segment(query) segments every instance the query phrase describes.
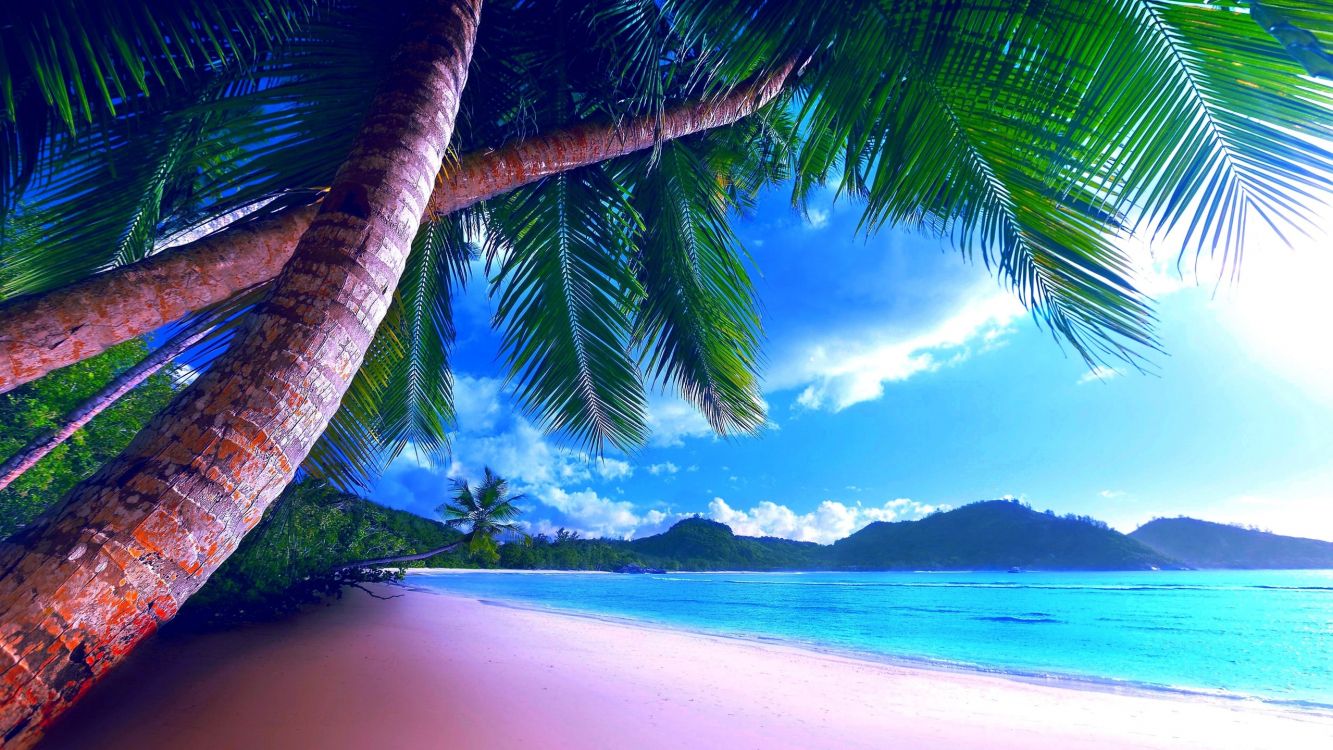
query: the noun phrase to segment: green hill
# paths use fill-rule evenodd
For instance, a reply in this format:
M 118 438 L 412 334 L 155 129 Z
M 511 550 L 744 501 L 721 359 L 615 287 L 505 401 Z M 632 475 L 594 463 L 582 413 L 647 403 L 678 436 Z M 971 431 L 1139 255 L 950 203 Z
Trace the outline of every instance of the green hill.
M 1266 569 L 1333 569 L 1333 542 L 1286 536 L 1183 517 L 1153 520 L 1130 534 L 1132 538 L 1164 554 L 1197 568 Z
M 767 537 L 763 538 L 736 536 L 728 525 L 697 517 L 681 520 L 664 533 L 627 542 L 625 546 L 650 566 L 692 570 L 788 570 L 827 567 L 824 558 L 826 549 L 817 544 Z
M 915 521 L 873 523 L 858 532 L 829 546 L 779 539 L 736 536 L 727 525 L 701 518 L 685 519 L 662 534 L 621 543 L 646 565 L 671 569 L 696 570 L 785 570 L 798 569 L 885 570 L 955 569 L 1136 570 L 1182 567 L 1178 562 L 1088 517 L 1060 517 L 1035 511 L 1022 504 L 1009 501 L 990 501 L 977 503 Z
M 874 523 L 831 546 L 832 565 L 840 569 L 883 570 L 1002 570 L 1012 568 L 1052 570 L 1137 570 L 1181 567 L 1174 560 L 1092 519 L 1041 513 L 1017 502 L 1000 500 L 977 503 L 915 521 Z

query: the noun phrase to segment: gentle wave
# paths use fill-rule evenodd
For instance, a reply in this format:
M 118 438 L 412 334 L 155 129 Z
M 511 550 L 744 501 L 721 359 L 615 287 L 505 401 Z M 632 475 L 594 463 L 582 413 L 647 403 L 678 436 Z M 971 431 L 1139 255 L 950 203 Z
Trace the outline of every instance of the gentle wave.
M 1315 586 L 1276 586 L 1272 585 L 1218 586 L 1175 584 L 1137 584 L 1129 585 L 1107 584 L 1031 584 L 996 582 L 858 582 L 836 581 L 772 581 L 729 579 L 723 580 L 712 580 L 663 577 L 663 580 L 679 580 L 697 583 L 722 583 L 752 586 L 805 587 L 871 588 L 946 588 L 1062 590 L 1075 591 L 1085 590 L 1090 591 L 1216 591 L 1220 592 L 1261 590 L 1288 591 L 1333 592 L 1333 587 Z
M 1190 692 L 1225 693 L 1299 705 L 1333 705 L 1333 632 L 1327 625 L 1333 621 L 1333 573 L 1303 572 L 1200 571 L 1124 573 L 949 573 L 924 575 L 908 573 L 811 573 L 800 576 L 724 572 L 647 576 L 545 577 L 488 575 L 418 578 L 413 582 L 477 598 L 521 600 L 562 609 L 624 617 L 714 633 L 778 639 L 899 659 L 951 662 L 1008 674 L 1065 675 L 1157 686 L 1188 686 Z
M 1006 615 L 1002 616 L 976 616 L 971 618 L 975 620 L 995 622 L 1024 624 L 1063 623 L 1064 621 L 1059 619 L 1048 617 L 1035 617 L 1013 616 Z

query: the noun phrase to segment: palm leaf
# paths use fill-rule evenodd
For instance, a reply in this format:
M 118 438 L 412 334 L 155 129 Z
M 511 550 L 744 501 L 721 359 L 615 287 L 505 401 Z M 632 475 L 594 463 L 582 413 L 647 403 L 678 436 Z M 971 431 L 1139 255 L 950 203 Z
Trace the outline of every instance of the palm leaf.
M 672 385 L 682 397 L 696 405 L 718 433 L 753 432 L 765 423 L 764 402 L 760 396 L 757 370 L 761 361 L 761 329 L 758 307 L 739 243 L 729 224 L 730 197 L 717 175 L 727 171 L 707 162 L 706 138 L 665 143 L 655 165 L 647 157 L 639 158 L 632 191 L 634 207 L 644 219 L 644 230 L 638 238 L 635 267 L 644 295 L 634 320 L 634 339 L 644 352 L 642 365 L 662 386 Z
M 51 0 L 47 2 L 7 4 L 0 21 L 0 193 L 6 202 L 26 183 L 45 155 L 59 152 L 62 144 L 52 142 L 61 131 L 68 135 L 109 116 L 136 111 L 150 94 L 168 92 L 207 71 L 245 62 L 292 34 L 310 18 L 320 4 L 317 0 L 137 0 L 122 2 L 89 2 L 77 0 Z
M 799 2 L 744 3 L 721 0 L 669 0 L 663 7 L 682 25 L 681 36 L 701 44 L 712 39 L 711 66 L 719 85 L 786 55 L 809 55 L 797 109 L 803 139 L 794 198 L 801 203 L 813 187 L 836 177 L 840 192 L 866 201 L 863 228 L 907 224 L 950 236 L 966 255 L 976 254 L 1014 288 L 1035 315 L 1089 360 L 1137 358 L 1155 345 L 1149 301 L 1134 287 L 1131 263 L 1120 248 L 1129 229 L 1141 229 L 1189 254 L 1215 250 L 1234 261 L 1251 219 L 1267 221 L 1280 231 L 1307 229 L 1327 192 L 1333 159 L 1328 152 L 1333 89 L 1304 75 L 1300 63 L 1287 53 L 1294 38 L 1306 49 L 1329 43 L 1333 5 L 1287 0 L 1260 5 L 1308 34 L 1280 40 L 1250 17 L 1247 5 L 1184 0 L 1119 0 L 1103 3 L 1023 3 L 945 4 L 923 0 L 831 3 L 813 18 Z
M 489 217 L 488 265 L 498 266 L 492 288 L 497 297 L 496 323 L 504 329 L 502 343 L 516 395 L 547 427 L 566 431 L 578 441 L 600 450 L 605 441 L 622 448 L 641 443 L 645 435 L 645 395 L 639 372 L 629 354 L 629 313 L 642 293 L 629 265 L 628 250 L 640 222 L 622 190 L 597 166 L 559 175 L 495 201 Z
M 302 468 L 350 491 L 367 491 L 387 465 L 410 445 L 433 458 L 443 458 L 448 447 L 448 435 L 454 424 L 453 379 L 448 356 L 455 337 L 451 296 L 464 283 L 472 250 L 465 238 L 465 217 L 455 216 L 423 225 L 416 238 L 396 296 L 336 414 Z

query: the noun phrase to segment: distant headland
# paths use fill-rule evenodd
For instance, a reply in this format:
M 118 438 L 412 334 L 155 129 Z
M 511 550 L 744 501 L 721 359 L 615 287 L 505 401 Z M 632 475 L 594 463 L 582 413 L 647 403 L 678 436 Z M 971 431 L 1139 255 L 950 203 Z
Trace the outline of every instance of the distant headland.
M 1292 537 L 1185 518 L 1155 520 L 1127 535 L 1094 518 L 1036 510 L 1016 500 L 981 501 L 912 521 L 875 522 L 832 544 L 736 535 L 728 525 L 699 516 L 683 519 L 661 534 L 629 540 L 582 537 L 569 531 L 499 545 L 497 559 L 484 564 L 465 554 L 443 554 L 408 564 L 412 567 L 474 568 L 480 566 L 515 569 L 631 571 L 659 569 L 681 571 L 737 570 L 760 571 L 801 570 L 1045 570 L 1121 571 L 1215 568 L 1258 569 L 1333 568 L 1333 543 Z M 386 525 L 381 531 L 397 535 L 422 550 L 442 546 L 455 534 L 441 525 L 406 512 L 384 508 L 352 496 L 343 496 L 339 503 L 324 506 L 356 517 L 359 522 Z M 373 512 L 353 512 L 349 505 L 373 507 Z

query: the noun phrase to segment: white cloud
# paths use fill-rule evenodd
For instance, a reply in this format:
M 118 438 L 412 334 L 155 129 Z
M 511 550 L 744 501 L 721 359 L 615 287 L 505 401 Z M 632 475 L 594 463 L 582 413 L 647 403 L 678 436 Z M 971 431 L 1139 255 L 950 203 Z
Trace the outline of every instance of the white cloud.
M 1103 365 L 1097 365 L 1086 372 L 1077 380 L 1077 384 L 1081 385 L 1093 382 L 1104 382 L 1122 375 L 1122 371 L 1115 368 Z
M 1120 490 L 1104 489 L 1098 493 L 1100 497 L 1107 499 L 1113 499 L 1125 496 L 1125 492 Z
M 487 432 L 494 429 L 497 419 L 503 416 L 505 412 L 500 400 L 502 381 L 496 378 L 480 378 L 463 375 L 457 375 L 454 382 L 453 397 L 457 423 L 460 430 L 473 433 Z
M 675 474 L 679 471 L 679 467 L 668 460 L 667 462 L 650 465 L 648 468 L 649 473 L 653 475 L 670 474 Z
M 806 221 L 807 226 L 813 229 L 821 229 L 828 225 L 831 210 L 811 207 L 808 211 Z
M 603 457 L 595 462 L 595 471 L 603 480 L 611 480 L 631 477 L 633 473 L 633 468 L 627 461 Z
M 607 499 L 591 490 L 569 492 L 559 488 L 551 488 L 545 494 L 544 504 L 559 511 L 565 519 L 558 523 L 549 518 L 525 519 L 520 522 L 533 534 L 552 534 L 560 528 L 570 529 L 587 538 L 601 537 L 627 539 L 660 533 L 687 515 L 652 509 L 640 513 L 632 502 Z
M 657 531 L 680 516 L 655 509 L 640 513 L 632 501 L 605 497 L 591 485 L 630 478 L 634 472 L 633 464 L 621 458 L 589 456 L 585 451 L 556 444 L 544 431 L 509 408 L 499 379 L 459 376 L 454 387 L 459 429 L 452 437 L 450 461 L 440 466 L 410 447 L 391 465 L 375 493 L 378 498 L 423 512 L 440 501 L 436 489 L 455 479 L 478 480 L 487 467 L 510 480 L 515 491 L 524 494 L 533 506 L 524 522 L 533 533 L 549 533 L 562 525 L 588 536 L 623 538 Z M 665 466 L 679 470 L 669 461 L 652 473 L 660 473 Z
M 1009 324 L 1023 313 L 1022 307 L 1012 295 L 988 283 L 957 311 L 923 331 L 907 332 L 891 330 L 843 331 L 796 349 L 774 367 L 768 382 L 775 391 L 802 388 L 796 402 L 806 409 L 840 411 L 858 403 L 876 400 L 883 396 L 885 383 L 904 381 L 915 375 L 963 362 L 975 352 L 998 346 L 1009 330 Z
M 656 447 L 672 447 L 684 445 L 684 438 L 706 437 L 715 435 L 705 418 L 694 406 L 676 397 L 655 395 L 649 398 L 648 404 L 647 423 L 650 430 L 649 444 Z
M 736 534 L 750 536 L 771 536 L 826 544 L 848 536 L 872 522 L 919 518 L 937 510 L 935 506 L 921 504 L 906 498 L 891 500 L 880 506 L 850 505 L 826 499 L 815 510 L 800 515 L 786 506 L 765 500 L 747 510 L 733 509 L 721 497 L 715 497 L 709 504 L 708 515 L 713 519 L 730 526 Z
M 560 511 L 578 526 L 578 530 L 588 536 L 603 536 L 621 538 L 630 534 L 644 521 L 635 511 L 633 504 L 627 501 L 610 500 L 591 490 L 568 492 L 558 487 L 548 487 L 540 491 L 542 502 Z
M 183 363 L 174 365 L 175 371 L 174 376 L 177 382 L 183 385 L 187 385 L 192 383 L 200 376 L 200 371 L 188 364 Z

